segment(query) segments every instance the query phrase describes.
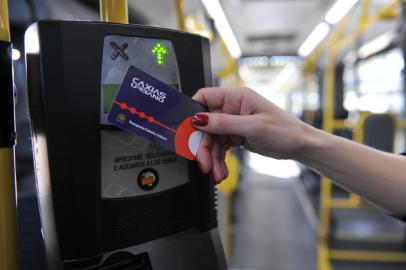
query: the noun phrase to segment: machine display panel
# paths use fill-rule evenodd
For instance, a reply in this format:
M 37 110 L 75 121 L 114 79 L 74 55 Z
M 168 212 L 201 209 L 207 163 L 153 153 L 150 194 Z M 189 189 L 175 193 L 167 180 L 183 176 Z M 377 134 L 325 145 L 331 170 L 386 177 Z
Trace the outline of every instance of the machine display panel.
M 160 192 L 188 183 L 188 165 L 187 160 L 156 145 L 150 143 L 144 139 L 121 130 L 114 129 L 107 121 L 107 115 L 121 83 L 130 65 L 138 68 L 181 92 L 181 88 L 175 52 L 171 41 L 160 39 L 114 35 L 109 35 L 104 37 L 101 84 L 101 104 L 100 121 L 102 126 L 101 133 L 101 195 L 103 199 L 128 198 Z
M 112 102 L 115 97 L 119 87 L 130 65 L 132 65 L 140 69 L 175 89 L 181 90 L 177 64 L 175 52 L 171 41 L 167 40 L 147 38 L 114 35 L 110 35 L 105 37 L 104 41 L 102 67 L 101 86 L 101 98 L 102 102 L 101 107 L 101 120 L 102 124 L 109 124 L 106 120 L 106 116 L 110 108 Z

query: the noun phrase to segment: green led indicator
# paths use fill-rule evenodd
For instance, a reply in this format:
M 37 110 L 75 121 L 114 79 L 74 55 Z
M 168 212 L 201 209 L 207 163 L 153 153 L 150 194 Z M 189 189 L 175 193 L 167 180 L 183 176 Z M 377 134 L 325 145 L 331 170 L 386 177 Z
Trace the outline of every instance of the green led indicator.
M 159 65 L 164 65 L 165 60 L 165 56 L 168 54 L 168 50 L 167 47 L 160 43 L 157 43 L 152 49 L 152 55 L 153 53 L 156 57 L 156 63 Z

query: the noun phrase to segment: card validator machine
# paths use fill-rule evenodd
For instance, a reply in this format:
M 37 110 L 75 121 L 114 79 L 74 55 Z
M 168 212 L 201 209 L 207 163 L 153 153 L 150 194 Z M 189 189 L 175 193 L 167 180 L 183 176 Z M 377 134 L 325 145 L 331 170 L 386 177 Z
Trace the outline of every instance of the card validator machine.
M 133 65 L 187 95 L 192 96 L 198 88 L 211 85 L 209 41 L 199 36 L 176 31 L 142 26 L 86 22 L 41 21 L 30 26 L 25 35 L 29 104 L 36 175 L 44 240 L 50 269 L 152 269 L 156 270 L 227 269 L 217 229 L 214 188 L 207 177 L 200 174 L 195 164 L 145 140 L 114 127 L 106 121 L 107 114 L 121 82 L 129 66 Z

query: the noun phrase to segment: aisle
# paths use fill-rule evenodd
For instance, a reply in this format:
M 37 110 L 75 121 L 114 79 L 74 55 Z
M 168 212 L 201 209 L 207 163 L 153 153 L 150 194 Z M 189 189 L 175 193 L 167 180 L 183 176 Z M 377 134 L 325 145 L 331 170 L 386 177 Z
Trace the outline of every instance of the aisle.
M 310 222 L 305 216 L 306 202 L 303 201 L 299 181 L 294 179 L 280 179 L 258 174 L 251 171 L 246 171 L 239 190 L 235 200 L 235 218 L 234 255 L 230 264 L 231 269 L 258 270 L 290 270 L 294 269 L 309 270 L 316 270 L 316 237 Z

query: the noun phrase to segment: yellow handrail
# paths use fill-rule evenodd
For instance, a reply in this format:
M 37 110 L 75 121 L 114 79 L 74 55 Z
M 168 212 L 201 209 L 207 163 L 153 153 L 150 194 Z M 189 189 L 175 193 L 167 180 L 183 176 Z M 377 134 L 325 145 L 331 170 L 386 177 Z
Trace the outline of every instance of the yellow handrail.
M 100 20 L 106 22 L 111 22 L 127 24 L 128 22 L 128 7 L 127 0 L 100 0 Z
M 0 270 L 18 270 L 18 259 L 17 236 L 16 207 L 16 198 L 14 166 L 14 149 L 10 147 L 11 148 L 0 148 L 0 259 Z
M 318 57 L 320 57 L 324 51 L 327 51 L 327 63 L 324 78 L 323 129 L 328 132 L 332 133 L 335 129 L 344 127 L 346 123 L 338 120 L 334 118 L 335 77 L 337 56 L 342 50 L 355 41 L 370 27 L 379 21 L 383 19 L 393 18 L 397 16 L 397 8 L 402 0 L 394 0 L 388 5 L 380 9 L 370 16 L 369 11 L 371 0 L 362 0 L 360 9 L 360 13 L 356 30 L 346 35 L 344 30 L 348 27 L 350 20 L 351 12 L 345 16 L 330 35 L 309 55 L 304 66 L 304 72 L 307 73 L 314 71 L 317 64 Z M 323 270 L 329 270 L 333 269 L 330 259 L 353 259 L 344 251 L 336 251 L 332 252 L 329 247 L 330 214 L 330 209 L 336 207 L 341 207 L 358 208 L 361 202 L 360 198 L 356 194 L 351 194 L 349 200 L 339 200 L 331 198 L 332 188 L 332 184 L 326 177 L 322 177 L 320 197 L 320 214 L 318 256 L 318 269 Z M 353 127 L 355 135 L 355 140 L 362 143 L 362 133 L 357 126 Z M 356 259 L 369 258 L 370 254 L 365 252 L 359 252 Z M 393 258 L 389 256 L 384 258 Z
M 348 35 L 344 37 L 336 42 L 331 42 L 331 37 L 341 30 L 342 26 L 347 24 L 346 21 L 351 14 L 347 14 L 343 19 L 337 26 L 333 32 L 317 46 L 305 60 L 303 67 L 305 74 L 310 74 L 315 72 L 317 60 L 322 56 L 326 49 L 333 49 L 339 52 L 347 46 L 351 44 L 358 38 L 364 34 L 370 27 L 381 20 L 386 19 L 392 19 L 400 16 L 397 9 L 402 2 L 406 2 L 405 0 L 393 0 L 387 5 L 377 10 L 374 14 L 370 15 L 369 13 L 369 9 L 371 2 L 370 0 L 361 0 L 361 10 L 360 15 L 359 22 L 356 29 Z
M 219 191 L 223 192 L 225 199 L 225 208 L 224 212 L 225 218 L 225 228 L 226 226 L 225 234 L 225 243 L 224 243 L 226 255 L 228 259 L 231 259 L 233 252 L 233 234 L 232 209 L 232 195 L 237 189 L 239 184 L 240 164 L 238 158 L 229 150 L 226 155 L 225 161 L 229 171 L 229 175 L 222 183 L 217 186 Z
M 7 0 L 1 0 L 0 3 L 0 40 L 5 41 L 10 41 L 9 23 L 8 8 L 8 4 Z
M 178 26 L 179 30 L 184 31 L 186 31 L 186 23 L 185 25 L 186 16 L 183 4 L 183 0 L 174 0 L 175 7 L 177 16 Z

